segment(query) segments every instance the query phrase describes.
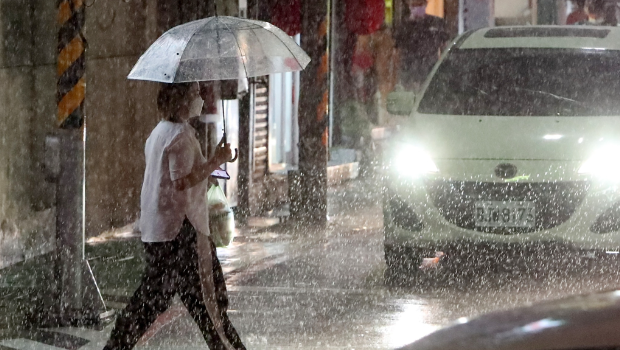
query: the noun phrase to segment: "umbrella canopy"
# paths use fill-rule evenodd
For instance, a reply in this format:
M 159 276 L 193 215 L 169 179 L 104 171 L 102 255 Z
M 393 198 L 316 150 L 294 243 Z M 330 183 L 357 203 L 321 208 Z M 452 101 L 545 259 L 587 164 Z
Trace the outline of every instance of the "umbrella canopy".
M 296 44 L 294 40 L 278 28 L 269 23 L 265 22 L 225 16 L 217 16 L 194 21 L 172 28 L 155 41 L 141 57 L 128 75 L 129 79 L 145 80 L 168 83 L 174 83 L 217 80 L 240 79 L 283 72 L 300 71 L 311 61 L 308 55 Z

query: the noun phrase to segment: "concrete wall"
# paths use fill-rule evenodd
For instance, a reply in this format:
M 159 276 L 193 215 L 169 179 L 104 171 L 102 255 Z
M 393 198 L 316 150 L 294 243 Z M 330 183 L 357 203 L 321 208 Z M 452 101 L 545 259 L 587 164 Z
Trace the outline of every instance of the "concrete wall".
M 529 4 L 528 0 L 495 0 L 495 7 L 494 5 L 495 13 L 495 17 L 506 18 L 511 18 L 522 17 L 525 11 L 529 10 Z
M 56 94 L 57 16 L 56 1 L 44 0 L 0 0 L 0 268 L 21 260 L 53 249 L 55 231 L 54 224 L 55 186 L 45 182 L 43 171 L 45 136 L 56 131 Z M 139 212 L 139 196 L 144 166 L 143 146 L 148 135 L 159 119 L 155 106 L 157 84 L 127 80 L 126 76 L 141 54 L 157 37 L 157 2 L 149 0 L 111 1 L 87 1 L 85 36 L 88 42 L 86 70 L 87 83 L 85 108 L 87 117 L 86 172 L 86 230 L 89 237 L 111 227 L 124 225 L 136 219 Z
M 141 0 L 126 1 L 95 1 L 92 7 L 87 8 L 85 34 L 89 44 L 87 55 L 86 123 L 87 127 L 86 160 L 86 226 L 87 236 L 96 235 L 109 228 L 122 226 L 136 219 L 139 213 L 139 199 L 144 167 L 144 143 L 150 132 L 160 119 L 155 103 L 158 84 L 154 83 L 128 80 L 126 76 L 140 56 L 157 37 L 157 1 Z
M 48 28 L 54 27 L 55 17 L 54 2 L 42 0 L 0 0 L 0 77 L 0 267 L 52 249 L 54 226 L 53 214 L 54 192 L 52 186 L 44 181 L 42 166 L 45 135 L 53 130 L 55 114 L 55 60 L 56 36 L 55 31 L 49 32 Z
M 524 25 L 532 22 L 532 16 L 529 1 L 527 0 L 495 0 L 494 12 L 495 21 L 496 25 Z

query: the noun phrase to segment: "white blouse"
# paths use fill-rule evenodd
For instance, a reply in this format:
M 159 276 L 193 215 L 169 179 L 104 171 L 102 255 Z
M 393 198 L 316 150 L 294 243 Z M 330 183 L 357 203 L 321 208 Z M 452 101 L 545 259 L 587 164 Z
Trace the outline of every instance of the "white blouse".
M 189 175 L 194 167 L 206 162 L 201 152 L 199 143 L 195 136 L 194 130 L 187 122 L 175 123 L 167 121 L 161 121 L 155 128 L 147 140 L 145 148 L 146 165 L 141 195 L 141 208 L 140 225 L 142 242 L 162 242 L 174 240 L 179 232 L 186 216 L 199 233 L 209 235 L 208 210 L 206 196 L 208 181 L 204 181 L 188 189 L 181 191 L 176 190 L 173 185 L 173 181 Z

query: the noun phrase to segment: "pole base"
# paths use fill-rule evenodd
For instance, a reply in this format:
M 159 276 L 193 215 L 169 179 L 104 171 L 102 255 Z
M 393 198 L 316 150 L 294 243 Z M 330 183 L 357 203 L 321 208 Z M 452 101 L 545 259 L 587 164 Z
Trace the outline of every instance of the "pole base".
M 88 261 L 84 259 L 81 264 L 82 268 L 81 295 L 80 305 L 58 305 L 58 299 L 51 300 L 44 295 L 51 292 L 48 290 L 39 290 L 40 295 L 32 300 L 36 304 L 26 317 L 30 325 L 36 327 L 97 327 L 106 325 L 107 321 L 115 316 L 114 310 L 107 310 Z
M 68 309 L 62 314 L 55 313 L 51 311 L 43 314 L 31 315 L 32 318 L 29 319 L 31 326 L 42 328 L 63 327 L 81 327 L 98 328 L 104 325 L 108 312 L 101 313 L 89 310 Z

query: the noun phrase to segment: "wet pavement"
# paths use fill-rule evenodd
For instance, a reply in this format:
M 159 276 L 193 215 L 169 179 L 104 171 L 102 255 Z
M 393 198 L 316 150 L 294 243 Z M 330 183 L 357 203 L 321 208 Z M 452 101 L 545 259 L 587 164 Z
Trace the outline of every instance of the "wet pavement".
M 592 264 L 588 267 L 568 271 L 553 262 L 544 265 L 546 269 L 535 274 L 518 269 L 503 273 L 479 271 L 465 278 L 446 271 L 432 271 L 426 274 L 421 281 L 405 281 L 399 286 L 385 286 L 383 280 L 382 240 L 381 231 L 375 227 L 331 236 L 317 241 L 302 253 L 283 262 L 248 276 L 231 288 L 232 302 L 235 307 L 234 322 L 253 349 L 393 349 L 411 342 L 439 328 L 462 318 L 467 318 L 495 310 L 509 308 L 541 300 L 563 297 L 572 294 L 598 291 L 618 287 L 618 272 L 610 265 Z
M 377 188 L 371 182 L 353 181 L 330 192 L 330 222 L 327 230 L 298 227 L 291 221 L 271 227 L 247 227 L 230 248 L 217 250 L 227 277 L 231 305 L 230 316 L 248 349 L 393 349 L 406 344 L 456 320 L 471 317 L 494 310 L 510 308 L 541 300 L 552 299 L 574 294 L 611 289 L 620 285 L 617 264 L 613 261 L 588 260 L 578 267 L 568 269 L 563 260 L 543 256 L 532 257 L 537 269 L 516 268 L 507 271 L 475 270 L 462 269 L 456 272 L 443 268 L 427 272 L 420 281 L 402 280 L 398 286 L 385 286 L 383 278 L 385 266 L 383 259 L 382 217 Z M 137 240 L 123 242 L 126 252 L 112 259 L 104 253 L 93 266 L 109 306 L 120 307 L 132 291 L 139 275 L 139 250 L 130 248 Z M 141 340 L 136 349 L 205 349 L 205 343 L 189 315 L 177 302 L 165 315 L 162 321 Z M 101 349 L 111 329 L 110 324 L 102 330 L 67 328 L 50 330 L 58 334 L 64 334 L 64 347 L 41 343 L 42 336 L 32 333 L 23 333 L 0 341 L 0 349 Z M 86 343 L 69 343 L 70 338 L 87 339 Z

